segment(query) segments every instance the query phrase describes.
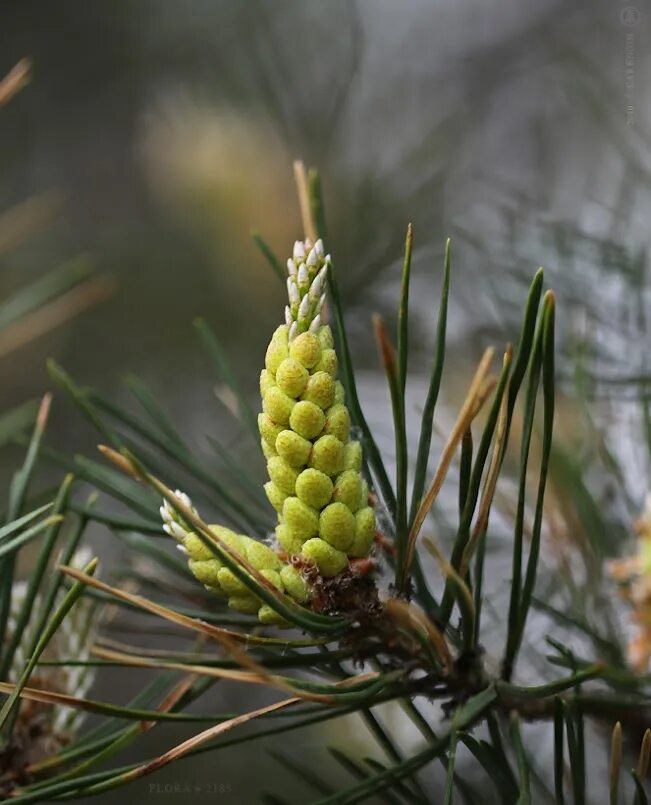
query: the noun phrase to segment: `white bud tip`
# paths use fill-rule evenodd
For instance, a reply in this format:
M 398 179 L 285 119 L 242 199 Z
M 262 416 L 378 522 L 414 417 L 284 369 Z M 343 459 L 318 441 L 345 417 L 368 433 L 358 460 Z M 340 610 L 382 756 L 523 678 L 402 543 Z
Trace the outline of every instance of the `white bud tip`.
M 318 256 L 323 258 L 324 254 L 324 247 L 322 239 L 318 238 L 316 242 L 314 247 Z
M 287 326 L 290 327 L 293 322 L 293 318 L 289 306 L 285 306 L 285 321 Z
M 186 533 L 184 529 L 177 523 L 172 521 L 163 525 L 163 529 L 168 535 L 181 542 L 185 539 Z
M 316 252 L 314 248 L 312 248 L 309 253 L 307 257 L 306 262 L 307 266 L 312 267 L 317 264 L 317 256 Z
M 288 274 L 291 276 L 295 276 L 297 271 L 296 265 L 293 259 L 292 258 L 288 258 L 287 262 L 287 266 Z
M 309 275 L 307 267 L 304 262 L 299 267 L 297 276 L 299 285 L 306 285 L 309 281 Z
M 176 497 L 180 499 L 183 504 L 189 508 L 192 508 L 192 504 L 189 496 L 180 490 L 176 489 L 175 492 Z
M 313 320 L 310 325 L 309 330 L 310 332 L 315 333 L 317 332 L 321 325 L 321 317 L 319 313 Z
M 186 549 L 183 545 L 179 544 L 175 547 L 184 555 L 187 556 L 188 554 L 187 550 Z
M 322 294 L 318 302 L 316 307 L 317 311 L 320 311 L 325 303 L 326 299 L 326 294 Z
M 291 282 L 293 283 L 288 283 L 288 293 L 290 305 L 298 304 L 300 297 L 298 289 L 295 282 Z
M 295 320 L 290 327 L 288 338 L 290 342 L 294 340 L 298 334 L 298 324 Z
M 299 307 L 298 315 L 300 319 L 305 319 L 308 317 L 310 308 L 310 300 L 307 294 L 303 298 Z
M 310 288 L 310 297 L 314 300 L 318 299 L 322 292 L 327 270 L 327 267 L 324 266 L 319 272 L 315 278 Z
M 296 241 L 294 245 L 293 252 L 293 258 L 303 260 L 305 256 L 305 247 L 304 243 L 300 241 Z

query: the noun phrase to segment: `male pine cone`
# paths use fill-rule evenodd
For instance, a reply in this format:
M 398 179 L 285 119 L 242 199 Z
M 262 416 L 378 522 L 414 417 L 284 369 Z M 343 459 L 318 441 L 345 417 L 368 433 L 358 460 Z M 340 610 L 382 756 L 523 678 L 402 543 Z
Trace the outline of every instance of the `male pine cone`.
M 270 480 L 265 486 L 266 495 L 280 516 L 276 534 L 280 546 L 288 557 L 299 556 L 315 566 L 321 576 L 335 577 L 348 567 L 349 560 L 367 556 L 373 544 L 375 533 L 375 513 L 368 503 L 368 486 L 361 476 L 362 452 L 360 443 L 350 439 L 350 416 L 345 403 L 343 386 L 337 379 L 337 357 L 330 328 L 321 321 L 326 276 L 330 261 L 324 254 L 323 243 L 319 239 L 314 246 L 308 241 L 295 243 L 293 255 L 287 262 L 288 274 L 287 284 L 289 301 L 285 311 L 285 323 L 275 331 L 267 350 L 260 382 L 263 410 L 258 420 Z
M 263 410 L 258 419 L 262 449 L 267 460 L 269 482 L 264 486 L 268 498 L 278 513 L 277 551 L 251 538 L 216 524 L 209 527 L 216 537 L 266 578 L 275 588 L 302 604 L 309 604 L 314 573 L 299 571 L 312 568 L 322 577 L 333 578 L 348 568 L 349 560 L 367 557 L 373 545 L 376 527 L 374 510 L 368 505 L 368 486 L 361 476 L 362 444 L 350 439 L 350 418 L 342 385 L 337 379 L 337 357 L 330 328 L 321 319 L 329 257 L 325 255 L 320 239 L 314 246 L 308 241 L 295 243 L 293 257 L 288 260 L 288 304 L 285 311 L 285 323 L 274 332 L 266 354 L 260 381 Z M 262 623 L 284 625 L 283 619 L 217 558 L 166 501 L 160 509 L 165 531 L 180 542 L 192 574 L 209 590 L 226 597 L 230 608 L 249 614 L 256 614 Z M 188 496 L 176 491 L 187 507 L 193 508 Z
M 273 608 L 266 604 L 229 568 L 221 561 L 196 533 L 192 531 L 168 502 L 164 501 L 160 511 L 166 532 L 178 540 L 183 551 L 188 558 L 188 567 L 193 574 L 209 591 L 227 598 L 229 607 L 245 614 L 257 615 L 259 620 L 265 624 L 286 625 L 284 621 Z M 213 524 L 208 527 L 216 538 L 263 575 L 269 583 L 301 604 L 307 603 L 309 599 L 309 587 L 302 574 L 290 564 L 282 562 L 278 556 L 271 548 L 252 538 L 235 532 L 221 525 Z M 188 496 L 177 489 L 176 494 L 186 506 L 196 513 Z

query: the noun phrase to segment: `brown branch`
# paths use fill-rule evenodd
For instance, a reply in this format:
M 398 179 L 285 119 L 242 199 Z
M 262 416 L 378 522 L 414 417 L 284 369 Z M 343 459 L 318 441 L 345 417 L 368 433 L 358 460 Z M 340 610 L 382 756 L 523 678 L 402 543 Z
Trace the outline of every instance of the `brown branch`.
M 5 105 L 30 81 L 31 60 L 24 58 L 16 64 L 0 83 L 0 107 Z
M 0 333 L 0 358 L 27 344 L 57 327 L 105 299 L 115 290 L 115 282 L 109 278 L 98 276 L 90 279 L 10 325 Z

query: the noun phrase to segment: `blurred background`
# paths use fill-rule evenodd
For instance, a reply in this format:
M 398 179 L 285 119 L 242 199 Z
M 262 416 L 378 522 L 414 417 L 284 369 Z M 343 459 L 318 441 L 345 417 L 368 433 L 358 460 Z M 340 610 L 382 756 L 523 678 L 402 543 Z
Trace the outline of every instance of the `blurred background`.
M 211 434 L 264 468 L 253 447 L 242 447 L 191 324 L 197 314 L 204 316 L 222 340 L 255 406 L 257 378 L 269 333 L 282 318 L 283 290 L 249 236 L 255 227 L 282 258 L 302 231 L 291 170 L 295 157 L 321 169 L 326 197 L 331 250 L 343 289 L 354 356 L 370 418 L 390 459 L 393 438 L 370 326 L 370 313 L 379 309 L 393 322 L 405 226 L 413 221 L 415 236 L 412 351 L 414 412 L 418 412 L 431 357 L 445 238 L 453 240 L 453 274 L 445 400 L 451 416 L 483 347 L 516 339 L 526 287 L 540 264 L 558 297 L 560 403 L 557 431 L 555 519 L 547 555 L 563 556 L 568 542 L 593 556 L 622 554 L 635 543 L 631 526 L 649 485 L 649 286 L 647 262 L 651 192 L 651 16 L 646 8 L 615 0 L 438 2 L 251 0 L 141 0 L 127 4 L 22 1 L 0 8 L 0 75 L 24 58 L 31 60 L 31 82 L 0 110 L 0 410 L 10 410 L 50 389 L 44 361 L 53 356 L 78 380 L 124 402 L 123 375 L 133 373 L 144 379 L 200 454 Z M 208 768 L 182 765 L 160 778 L 161 784 L 205 781 L 227 784 L 217 801 L 253 802 L 278 769 L 262 751 L 255 756 L 263 772 L 251 779 L 249 754 L 230 750 Z M 69 452 L 93 450 L 97 437 L 65 400 L 56 397 L 50 441 Z M 50 312 L 51 326 L 11 329 L 15 316 L 31 303 L 18 295 L 28 286 L 45 305 L 62 291 L 70 303 Z M 173 801 L 209 800 L 208 789 L 191 795 L 152 790 L 142 784 L 105 802 L 152 795 Z M 21 453 L 11 445 L 0 455 L 0 476 L 6 481 Z M 160 751 L 175 738 L 169 729 L 149 742 Z M 301 743 L 301 751 L 318 757 L 319 737 Z M 562 498 L 571 484 L 581 493 L 580 505 Z M 504 583 L 504 566 L 496 564 L 495 589 Z M 97 539 L 104 551 L 111 535 L 105 532 Z M 100 680 L 100 693 L 115 688 Z

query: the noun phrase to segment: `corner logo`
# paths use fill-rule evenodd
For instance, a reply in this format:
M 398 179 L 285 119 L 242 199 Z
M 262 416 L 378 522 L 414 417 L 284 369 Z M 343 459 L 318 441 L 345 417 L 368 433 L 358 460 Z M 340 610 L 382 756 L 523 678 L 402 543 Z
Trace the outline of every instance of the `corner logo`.
M 636 26 L 640 18 L 640 12 L 635 6 L 625 6 L 620 13 L 620 20 L 623 26 L 632 27 Z

